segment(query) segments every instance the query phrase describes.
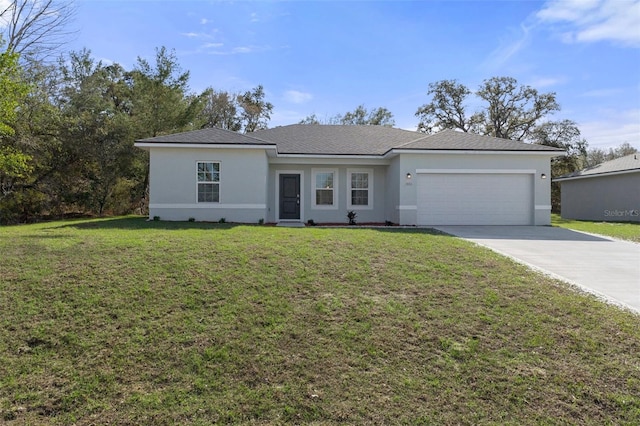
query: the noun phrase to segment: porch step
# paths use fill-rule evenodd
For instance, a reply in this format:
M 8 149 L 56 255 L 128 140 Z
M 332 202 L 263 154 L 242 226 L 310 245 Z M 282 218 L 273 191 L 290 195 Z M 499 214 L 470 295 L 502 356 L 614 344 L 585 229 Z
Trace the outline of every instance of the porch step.
M 305 227 L 305 224 L 301 222 L 279 222 L 275 225 L 278 227 L 293 227 L 291 228 Z

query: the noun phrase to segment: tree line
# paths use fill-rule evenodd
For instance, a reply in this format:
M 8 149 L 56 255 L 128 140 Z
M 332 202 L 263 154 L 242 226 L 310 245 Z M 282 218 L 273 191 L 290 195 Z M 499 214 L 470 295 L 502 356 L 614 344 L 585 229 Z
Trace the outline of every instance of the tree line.
M 120 214 L 145 211 L 148 191 L 148 154 L 133 147 L 133 140 L 177 132 L 213 127 L 247 133 L 268 127 L 274 105 L 267 101 L 263 85 L 239 94 L 210 87 L 198 94 L 189 89 L 189 71 L 182 70 L 174 52 L 164 47 L 157 48 L 153 62 L 139 57 L 132 69 L 94 59 L 89 50 L 55 55 L 69 33 L 64 25 L 73 17 L 73 4 L 59 0 L 13 0 L 0 14 L 8 24 L 0 35 L 0 223 L 22 222 L 68 214 Z M 475 93 L 453 79 L 429 84 L 430 101 L 417 109 L 418 130 L 427 133 L 451 129 L 564 148 L 569 155 L 552 160 L 552 175 L 556 176 L 636 151 L 628 144 L 607 151 L 589 149 L 575 122 L 570 120 L 550 121 L 547 117 L 560 109 L 555 93 L 542 93 L 509 77 L 494 77 L 484 81 Z M 393 114 L 383 106 L 370 110 L 360 104 L 352 111 L 322 119 L 313 114 L 302 120 L 300 124 L 395 125 Z M 474 95 L 484 104 L 478 111 L 469 111 L 468 103 Z M 553 206 L 559 205 L 559 189 L 553 187 Z
M 173 52 L 163 47 L 158 49 L 153 63 L 139 57 L 133 69 L 127 70 L 118 64 L 106 64 L 93 58 L 88 50 L 66 54 L 53 64 L 34 62 L 20 65 L 16 52 L 5 51 L 0 58 L 0 92 L 2 115 L 0 135 L 0 220 L 4 223 L 31 220 L 45 215 L 58 216 L 71 212 L 102 215 L 106 212 L 117 214 L 144 210 L 148 180 L 148 154 L 133 147 L 134 140 L 159 135 L 208 127 L 222 127 L 230 130 L 249 132 L 266 127 L 273 107 L 265 98 L 264 88 L 260 86 L 243 93 L 231 93 L 208 88 L 198 95 L 188 91 L 189 72 L 181 69 Z

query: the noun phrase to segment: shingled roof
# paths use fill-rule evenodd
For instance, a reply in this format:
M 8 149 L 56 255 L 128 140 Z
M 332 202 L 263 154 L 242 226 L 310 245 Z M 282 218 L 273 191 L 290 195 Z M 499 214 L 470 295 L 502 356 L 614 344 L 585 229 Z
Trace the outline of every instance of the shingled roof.
M 612 160 L 578 171 L 560 176 L 554 180 L 559 181 L 569 179 L 593 177 L 615 173 L 634 172 L 640 172 L 640 154 L 632 154 Z
M 205 129 L 159 136 L 145 139 L 136 140 L 137 143 L 151 143 L 174 144 L 210 144 L 214 145 L 219 144 L 256 145 L 275 145 L 271 142 L 263 141 L 257 138 L 236 132 L 217 128 L 207 128 Z
M 245 135 L 235 132 L 214 128 L 138 140 L 137 143 L 180 144 L 212 144 L 270 145 L 277 146 L 278 154 L 319 155 L 365 155 L 382 156 L 395 149 L 408 150 L 454 150 L 493 151 L 520 151 L 563 152 L 562 149 L 455 131 L 447 130 L 431 135 L 427 135 L 418 132 L 380 126 L 335 125 L 310 125 L 296 124 L 258 131 Z
M 309 125 L 297 124 L 258 131 L 253 134 L 260 138 L 277 144 L 278 152 L 284 154 L 348 155 L 383 155 L 395 147 L 423 138 L 424 134 L 416 132 L 381 126 L 333 125 Z
M 445 130 L 438 133 L 426 136 L 418 140 L 396 148 L 400 149 L 431 150 L 474 150 L 481 151 L 485 150 L 494 151 L 556 151 L 563 152 L 564 150 L 557 148 L 537 144 L 533 144 L 470 133 L 466 133 L 453 130 Z

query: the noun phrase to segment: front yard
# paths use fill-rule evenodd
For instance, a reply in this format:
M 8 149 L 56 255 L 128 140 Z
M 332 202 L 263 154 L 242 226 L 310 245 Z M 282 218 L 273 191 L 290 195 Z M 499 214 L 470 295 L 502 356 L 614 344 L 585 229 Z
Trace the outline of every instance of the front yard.
M 559 214 L 551 214 L 552 226 L 556 226 L 596 234 L 607 236 L 611 237 L 640 243 L 640 223 L 620 222 L 605 222 L 583 221 L 567 219 L 561 218 Z
M 491 252 L 455 238 L 422 230 L 341 228 L 284 228 L 212 224 L 147 222 L 140 218 L 97 219 L 0 228 L 0 422 L 11 424 L 305 424 L 640 424 L 640 317 L 602 303 Z

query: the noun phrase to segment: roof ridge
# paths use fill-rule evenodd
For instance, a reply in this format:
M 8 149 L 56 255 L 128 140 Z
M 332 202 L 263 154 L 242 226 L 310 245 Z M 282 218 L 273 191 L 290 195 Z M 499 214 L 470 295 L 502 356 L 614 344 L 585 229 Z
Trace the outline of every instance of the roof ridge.
M 438 134 L 439 133 L 444 132 L 442 131 L 437 133 L 431 134 L 426 134 L 418 132 L 416 132 L 420 137 L 411 141 L 402 144 L 390 149 L 390 150 L 395 149 L 399 149 L 406 145 L 412 144 L 422 140 L 425 139 L 429 138 Z M 450 129 L 445 129 L 448 130 Z

